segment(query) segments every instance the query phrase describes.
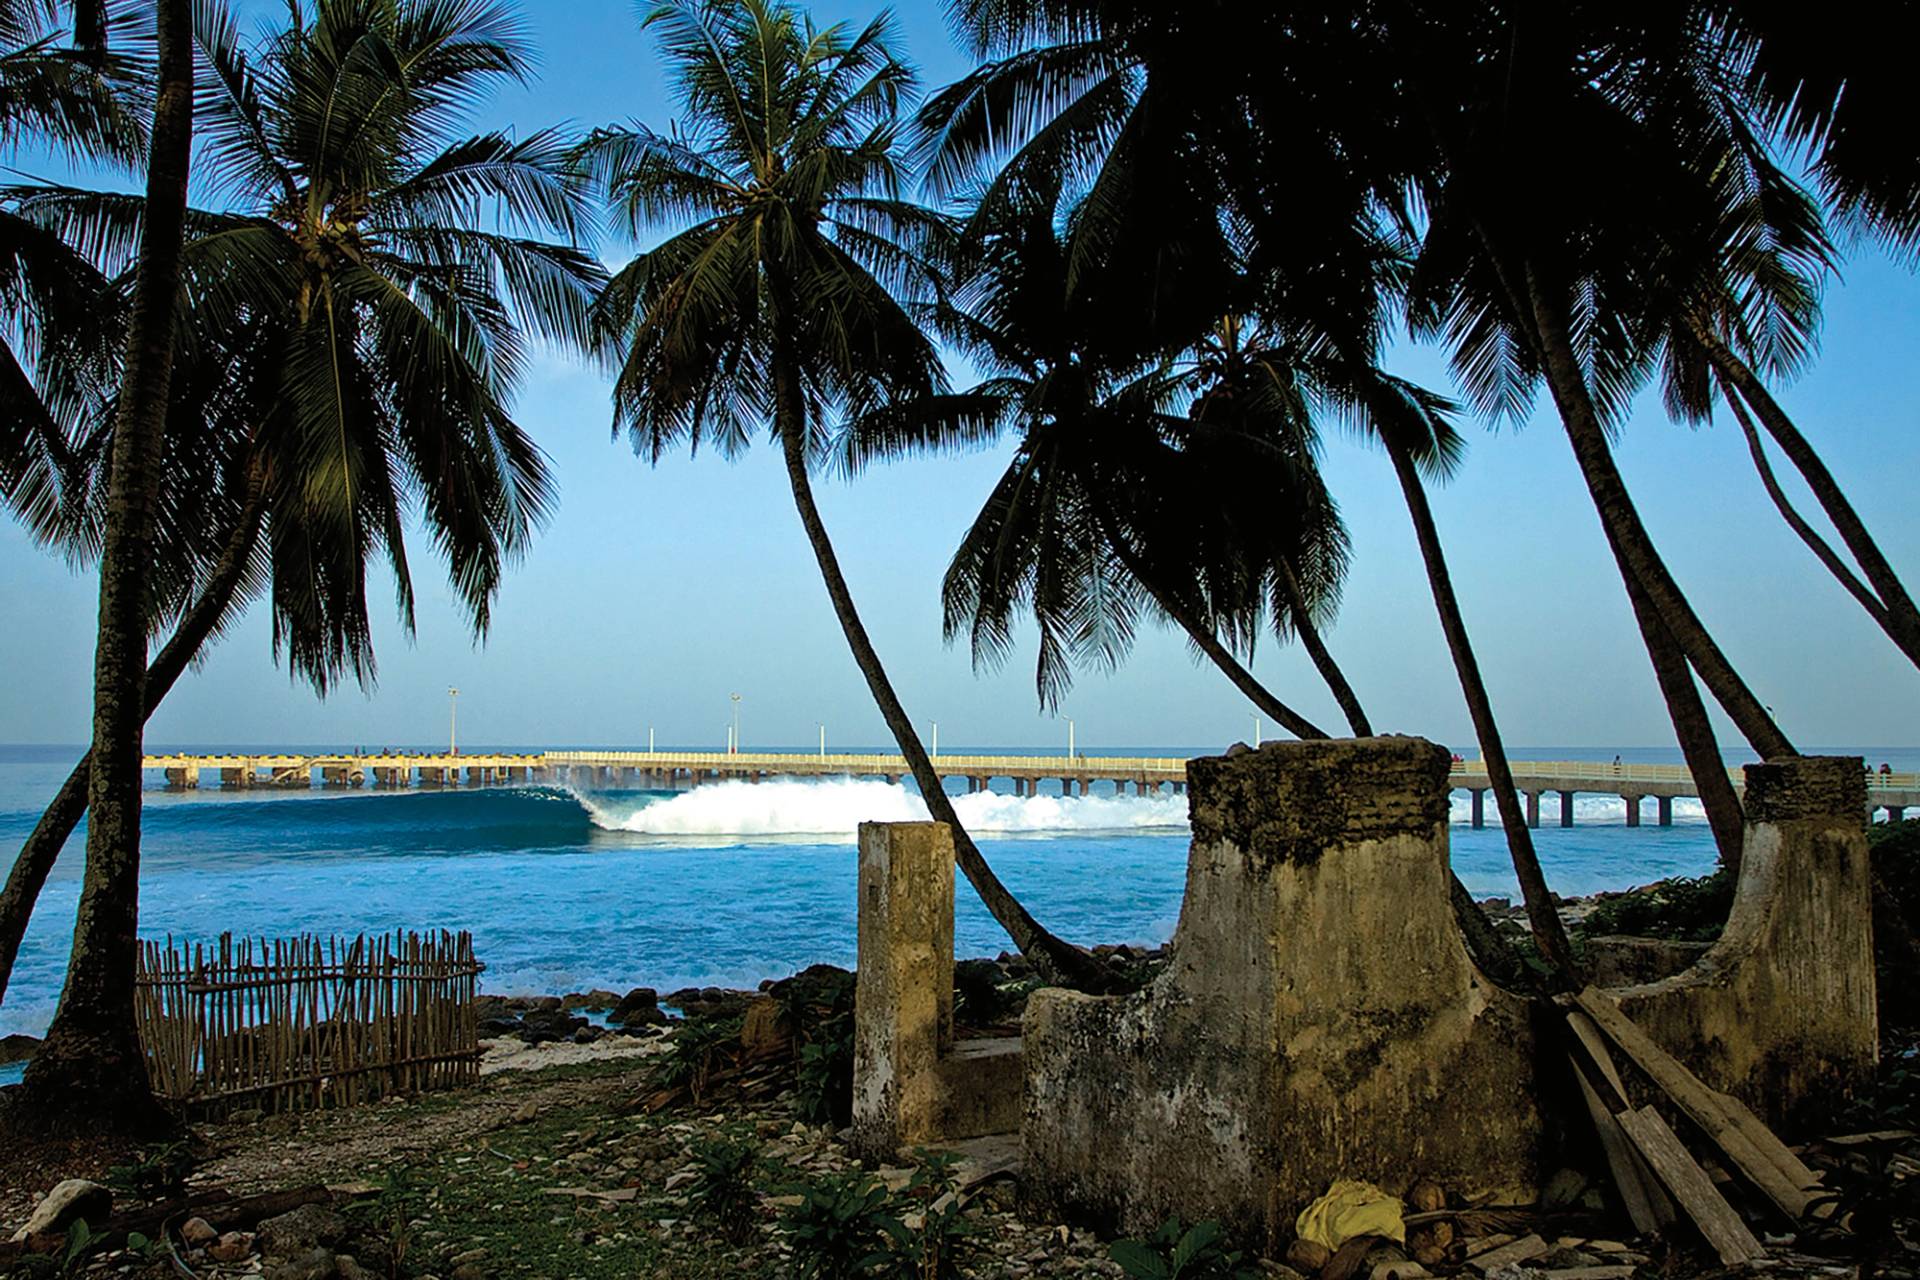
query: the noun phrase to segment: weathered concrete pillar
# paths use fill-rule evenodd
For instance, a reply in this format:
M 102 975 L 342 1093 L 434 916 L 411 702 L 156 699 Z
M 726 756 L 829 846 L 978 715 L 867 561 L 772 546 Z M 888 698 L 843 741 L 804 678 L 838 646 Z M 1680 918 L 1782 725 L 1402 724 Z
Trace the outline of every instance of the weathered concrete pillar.
M 970 1040 L 956 1047 L 953 1038 L 953 944 L 954 858 L 951 830 L 943 824 L 930 823 L 864 824 L 860 826 L 853 1125 L 856 1149 L 873 1158 L 891 1160 L 903 1147 L 1011 1131 L 1019 1125 L 1022 1097 L 1022 1058 L 1019 1040 Z
M 1890 805 L 1884 807 L 1888 822 L 1904 822 L 1905 814 L 1904 806 Z
M 1631 827 L 1637 827 L 1641 825 L 1641 803 L 1645 797 L 1638 795 L 1622 795 L 1626 808 L 1626 826 Z
M 1484 828 L 1485 820 L 1485 790 L 1477 788 L 1470 789 L 1471 826 L 1476 829 Z
M 1560 825 L 1564 828 L 1570 828 L 1574 826 L 1574 806 L 1575 792 L 1563 789 L 1560 793 Z
M 1670 827 L 1672 823 L 1673 798 L 1668 796 L 1658 796 L 1656 800 L 1658 825 L 1662 827 Z
M 1541 793 L 1537 791 L 1529 791 L 1525 793 L 1526 809 L 1526 823 L 1531 828 L 1538 828 L 1540 824 L 1540 799 Z
M 1470 964 L 1448 904 L 1449 754 L 1413 737 L 1280 743 L 1191 765 L 1193 835 L 1185 898 L 1168 968 L 1138 996 L 1094 997 L 1052 988 L 1033 993 L 1024 1021 L 1027 1068 L 1023 1185 L 1045 1221 L 1071 1214 L 1133 1232 L 1150 1230 L 1170 1214 L 1222 1221 L 1238 1238 L 1274 1251 L 1291 1235 L 1296 1213 L 1337 1178 L 1365 1179 L 1397 1193 L 1421 1175 L 1469 1197 L 1537 1185 L 1540 1121 L 1533 1091 L 1532 1034 L 1524 1002 L 1490 985 Z
M 1860 757 L 1804 757 L 1746 766 L 1744 850 L 1733 907 L 1721 937 L 1699 962 L 1673 978 L 1616 991 L 1625 1013 L 1710 1085 L 1734 1095 L 1788 1134 L 1814 1132 L 1874 1073 L 1878 1044 L 1870 869 L 1860 812 L 1866 800 Z
M 198 767 L 170 767 L 165 770 L 166 784 L 169 789 L 196 789 L 199 785 L 199 777 L 200 771 Z
M 351 786 L 350 771 L 347 766 L 323 766 L 321 771 L 322 785 L 323 789 L 344 789 Z
M 890 785 L 897 786 L 901 784 L 902 775 L 898 774 L 888 774 L 884 776 L 885 782 Z

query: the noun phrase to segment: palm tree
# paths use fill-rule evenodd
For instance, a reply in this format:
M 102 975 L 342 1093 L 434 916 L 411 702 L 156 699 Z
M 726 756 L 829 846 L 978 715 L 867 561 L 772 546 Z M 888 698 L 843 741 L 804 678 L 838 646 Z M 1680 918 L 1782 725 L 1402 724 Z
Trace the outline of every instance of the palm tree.
M 225 619 L 257 589 L 270 589 L 276 647 L 322 694 L 350 674 L 366 685 L 376 676 L 364 582 L 370 560 L 384 555 L 397 582 L 403 622 L 412 627 L 412 585 L 401 513 L 417 508 L 448 564 L 451 583 L 482 636 L 505 564 L 522 550 L 552 500 L 543 457 L 508 410 L 529 337 L 584 344 L 589 303 L 605 276 L 573 239 L 584 224 L 584 186 L 567 165 L 567 144 L 558 134 L 459 136 L 456 126 L 490 82 L 526 75 L 530 57 L 511 14 L 495 6 L 415 0 L 323 0 L 307 23 L 276 36 L 252 59 L 242 54 L 230 19 L 203 8 L 197 37 L 213 73 L 202 96 L 210 176 L 231 198 L 227 210 L 191 213 L 184 261 L 190 308 L 180 337 L 193 386 L 174 402 L 171 475 L 211 471 L 211 484 L 185 484 L 169 526 L 194 542 L 180 553 L 198 569 L 176 575 L 176 632 L 156 658 L 144 708 L 148 712 Z M 25 214 L 112 259 L 143 212 L 137 202 L 58 188 L 18 195 Z M 69 785 L 30 838 L 0 905 L 0 957 L 9 961 L 38 885 L 81 812 Z M 219 519 L 187 518 L 201 492 L 222 495 Z
M 1145 277 L 1153 324 L 1143 342 L 1161 349 L 1194 343 L 1203 329 L 1180 304 L 1181 268 L 1233 261 L 1258 285 L 1251 309 L 1288 337 L 1294 365 L 1317 367 L 1319 394 L 1388 446 L 1414 518 L 1435 598 L 1494 784 L 1512 859 L 1542 951 L 1567 977 L 1578 972 L 1535 854 L 1422 492 L 1416 464 L 1444 467 L 1450 430 L 1438 399 L 1378 372 L 1373 357 L 1385 325 L 1385 298 L 1403 271 L 1378 223 L 1426 155 L 1420 133 L 1390 111 L 1396 101 L 1351 71 L 1370 65 L 1372 26 L 1284 11 L 1261 15 L 1113 0 L 1057 5 L 1020 0 L 973 0 L 955 8 L 957 25 L 982 56 L 1000 55 L 931 100 L 921 115 L 934 191 L 954 192 L 985 167 L 995 170 L 974 220 L 1039 193 L 1084 191 L 1068 254 L 1078 272 Z M 1122 257 L 1114 247 L 1154 246 L 1149 258 Z M 1297 74 L 1278 70 L 1277 51 L 1295 59 Z M 1182 234 L 1155 238 L 1163 224 Z
M 891 50 L 892 23 L 816 28 L 797 9 L 771 0 L 721 6 L 684 0 L 653 7 L 645 23 L 658 32 L 686 115 L 665 135 L 639 125 L 599 130 L 584 150 L 585 160 L 636 238 L 655 222 L 689 223 L 617 273 L 597 309 L 600 332 L 621 363 L 614 394 L 616 426 L 626 428 L 637 450 L 656 460 L 673 445 L 712 442 L 731 456 L 745 449 L 755 425 L 765 420 L 781 450 L 795 504 L 849 646 L 933 816 L 953 828 L 959 864 L 989 910 L 1042 972 L 1079 985 L 1098 983 L 1099 971 L 1085 954 L 1045 932 L 1001 884 L 962 827 L 866 632 L 813 497 L 811 474 L 833 411 L 857 419 L 878 407 L 937 394 L 945 385 L 939 357 L 899 298 L 933 284 L 928 249 L 947 229 L 943 219 L 901 198 L 897 112 L 915 81 Z
M 22 1103 L 10 1109 L 14 1122 L 41 1125 L 83 1124 L 105 1130 L 150 1130 L 160 1119 L 149 1086 L 133 1017 L 148 595 L 145 574 L 159 475 L 173 351 L 174 317 L 181 289 L 181 253 L 193 124 L 193 63 L 189 0 L 161 0 L 156 7 L 158 90 L 148 165 L 147 214 L 143 224 L 101 557 L 101 598 L 96 652 L 87 857 L 72 955 L 56 1016 L 25 1077 Z
M 1262 711 L 1308 739 L 1326 737 L 1262 686 L 1231 652 L 1251 648 L 1264 611 L 1318 649 L 1313 658 L 1360 736 L 1373 732 L 1348 683 L 1318 637 L 1316 616 L 1330 609 L 1346 565 L 1345 531 L 1316 466 L 1315 404 L 1326 404 L 1405 436 L 1410 423 L 1429 437 L 1398 446 L 1396 455 L 1443 473 L 1460 450 L 1444 404 L 1379 374 L 1381 405 L 1359 406 L 1345 380 L 1317 374 L 1256 329 L 1228 319 L 1202 338 L 1197 359 L 1115 371 L 1108 367 L 1131 320 L 1066 285 L 1066 253 L 1044 199 L 1003 226 L 978 224 L 956 301 L 936 309 L 939 329 L 990 375 L 964 395 L 915 401 L 851 425 L 842 446 L 845 465 L 977 441 L 967 429 L 984 417 L 997 429 L 1018 431 L 1016 454 L 954 556 L 944 588 L 947 636 L 969 635 L 977 665 L 999 663 L 1010 650 L 1017 615 L 1030 611 L 1039 628 L 1037 680 L 1043 707 L 1063 696 L 1075 660 L 1114 666 L 1126 652 L 1142 601 L 1170 617 Z M 1455 877 L 1450 877 L 1452 905 L 1482 971 L 1513 983 L 1525 982 L 1524 965 Z M 1428 514 L 1420 527 L 1445 580 Z M 1488 714 L 1489 759 L 1505 769 Z M 1189 400 L 1187 415 L 1169 411 L 1176 400 Z

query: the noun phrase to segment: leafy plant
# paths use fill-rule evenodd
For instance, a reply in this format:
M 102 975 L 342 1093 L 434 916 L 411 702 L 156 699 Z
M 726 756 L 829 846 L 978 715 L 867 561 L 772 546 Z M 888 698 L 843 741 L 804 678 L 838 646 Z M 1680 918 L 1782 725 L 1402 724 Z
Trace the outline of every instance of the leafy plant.
M 835 971 L 811 976 L 805 983 L 797 979 L 783 994 L 785 1018 L 794 1031 L 796 1050 L 796 1108 L 801 1118 L 810 1122 L 843 1125 L 851 1121 L 855 977 L 850 973 Z
M 1001 988 L 1002 974 L 998 965 L 990 960 L 975 959 L 957 962 L 953 971 L 955 993 L 954 1016 L 957 1022 L 976 1027 L 993 1025 L 1005 1015 L 1008 1002 Z
M 186 1195 L 186 1178 L 192 1172 L 196 1162 L 187 1144 L 183 1141 L 146 1149 L 132 1163 L 112 1166 L 104 1177 L 107 1186 L 142 1203 L 182 1198 Z
M 1719 938 L 1731 909 L 1735 885 L 1734 875 L 1725 868 L 1700 878 L 1677 877 L 1601 900 L 1578 927 L 1588 937 L 1618 934 L 1689 941 L 1709 941 Z
M 395 1166 L 371 1179 L 377 1189 L 374 1195 L 349 1205 L 346 1210 L 348 1217 L 360 1219 L 367 1235 L 382 1238 L 385 1243 L 384 1272 L 395 1280 L 405 1275 L 411 1246 L 410 1222 L 417 1217 L 425 1206 L 427 1197 L 423 1189 L 413 1181 L 408 1166 Z
M 741 1244 L 751 1236 L 755 1215 L 756 1199 L 751 1177 L 756 1153 L 751 1146 L 724 1140 L 698 1142 L 693 1149 L 699 1176 L 690 1191 L 697 1215 L 713 1225 L 730 1243 Z
M 851 1280 L 883 1274 L 891 1258 L 890 1243 L 907 1230 L 891 1211 L 890 1196 L 885 1184 L 867 1174 L 854 1173 L 832 1176 L 788 1190 L 801 1200 L 789 1210 L 783 1224 L 793 1252 L 795 1271 L 800 1280 Z
M 1223 1228 L 1215 1221 L 1202 1221 L 1187 1229 L 1176 1215 L 1169 1218 L 1145 1240 L 1121 1240 L 1110 1245 L 1110 1256 L 1131 1280 L 1254 1280 L 1260 1272 L 1243 1260 L 1243 1254 L 1227 1250 Z
M 955 1170 L 959 1157 L 952 1153 L 915 1152 L 919 1165 L 901 1196 L 911 1207 L 887 1228 L 892 1239 L 887 1273 L 911 1280 L 958 1280 L 960 1259 L 975 1228 L 965 1217 L 965 1202 L 959 1192 Z
M 713 1073 L 726 1053 L 738 1046 L 743 1019 L 737 1015 L 728 1017 L 700 1018 L 687 1021 L 674 1037 L 671 1049 L 664 1057 L 658 1077 L 662 1085 L 670 1088 L 685 1087 L 696 1103 L 703 1098 Z

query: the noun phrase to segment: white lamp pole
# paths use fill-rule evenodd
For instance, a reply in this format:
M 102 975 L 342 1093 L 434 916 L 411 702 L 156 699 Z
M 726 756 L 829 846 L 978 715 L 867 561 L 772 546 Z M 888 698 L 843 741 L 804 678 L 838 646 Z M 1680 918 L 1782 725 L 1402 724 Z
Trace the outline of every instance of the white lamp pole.
M 939 754 L 939 728 L 937 720 L 932 722 L 931 743 L 931 755 L 937 758 Z
M 1252 744 L 1256 749 L 1261 745 L 1262 739 L 1262 725 L 1260 717 L 1256 715 L 1253 718 L 1253 737 Z
M 1068 757 L 1070 760 L 1076 758 L 1077 753 L 1075 739 L 1075 725 L 1073 719 L 1069 717 L 1068 721 L 1069 731 L 1069 750 Z
M 447 691 L 450 701 L 450 755 L 457 755 L 457 699 L 460 691 L 455 687 L 449 686 Z
M 730 694 L 733 707 L 732 742 L 731 753 L 739 754 L 740 748 L 739 717 L 740 711 L 741 695 L 737 692 Z
M 648 751 L 650 755 L 654 753 L 655 749 L 655 732 L 654 727 L 649 726 Z
M 817 722 L 817 726 L 819 730 L 819 757 L 824 761 L 826 754 L 826 739 L 824 722 Z

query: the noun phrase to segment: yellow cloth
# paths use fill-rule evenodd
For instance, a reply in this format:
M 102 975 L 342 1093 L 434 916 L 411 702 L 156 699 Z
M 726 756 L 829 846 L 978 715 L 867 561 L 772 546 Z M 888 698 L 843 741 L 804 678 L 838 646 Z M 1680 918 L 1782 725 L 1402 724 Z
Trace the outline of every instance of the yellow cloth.
M 1296 1222 L 1296 1234 L 1302 1239 L 1315 1242 L 1335 1251 L 1347 1241 L 1362 1235 L 1376 1235 L 1404 1244 L 1403 1202 L 1368 1183 L 1351 1180 L 1333 1182 L 1327 1192 L 1302 1211 Z

